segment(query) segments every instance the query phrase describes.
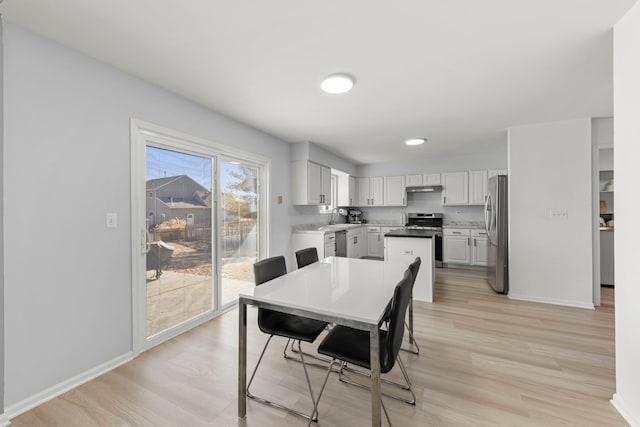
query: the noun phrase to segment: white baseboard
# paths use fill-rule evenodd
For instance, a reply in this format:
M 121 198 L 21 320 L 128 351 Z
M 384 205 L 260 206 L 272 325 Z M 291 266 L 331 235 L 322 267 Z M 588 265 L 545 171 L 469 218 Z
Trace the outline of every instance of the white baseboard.
M 12 405 L 5 408 L 5 417 L 11 419 L 66 392 L 118 367 L 119 366 L 133 359 L 133 353 L 129 352 L 122 355 L 77 375 Z M 0 427 L 6 424 L 1 423 L 2 419 L 0 417 Z
M 637 413 L 638 408 L 633 406 L 626 405 L 621 398 L 616 392 L 610 402 L 622 416 L 630 425 L 632 427 L 640 427 L 640 413 Z M 635 415 L 630 408 L 636 411 Z
M 521 295 L 517 294 L 509 293 L 508 298 L 516 300 L 528 301 L 533 302 L 549 304 L 566 306 L 578 308 L 591 309 L 595 309 L 593 303 L 586 303 L 579 301 L 557 299 L 537 297 L 526 295 Z
M 2 413 L 1 415 L 0 413 L 0 427 L 5 427 L 10 425 L 11 424 L 8 417 L 7 418 L 6 414 Z

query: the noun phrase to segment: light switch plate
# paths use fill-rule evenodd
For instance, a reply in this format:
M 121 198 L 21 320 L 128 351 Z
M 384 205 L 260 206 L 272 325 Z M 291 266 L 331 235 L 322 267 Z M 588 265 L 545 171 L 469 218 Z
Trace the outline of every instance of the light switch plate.
M 117 213 L 107 213 L 106 216 L 106 227 L 109 228 L 117 228 Z

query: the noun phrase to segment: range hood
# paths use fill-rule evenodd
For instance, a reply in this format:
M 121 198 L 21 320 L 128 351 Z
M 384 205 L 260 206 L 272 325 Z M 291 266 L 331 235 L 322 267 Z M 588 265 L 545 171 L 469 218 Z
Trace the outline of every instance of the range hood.
M 442 191 L 442 186 L 440 185 L 424 185 L 426 186 L 407 187 L 406 189 L 407 193 L 422 192 L 438 192 Z

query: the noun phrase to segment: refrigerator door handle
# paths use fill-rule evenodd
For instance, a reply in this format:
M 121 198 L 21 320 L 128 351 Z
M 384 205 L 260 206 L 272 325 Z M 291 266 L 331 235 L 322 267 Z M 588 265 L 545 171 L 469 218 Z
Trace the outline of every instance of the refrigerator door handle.
M 490 231 L 490 222 L 489 224 L 491 206 L 490 204 L 491 196 L 492 195 L 488 194 L 485 199 L 484 213 L 485 225 L 485 229 L 487 232 L 488 235 Z

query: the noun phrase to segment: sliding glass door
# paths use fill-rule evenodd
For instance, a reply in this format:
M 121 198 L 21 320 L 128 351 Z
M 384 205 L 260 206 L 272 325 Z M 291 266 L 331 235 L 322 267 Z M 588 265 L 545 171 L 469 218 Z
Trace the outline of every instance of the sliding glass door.
M 132 276 L 134 355 L 208 320 L 230 307 L 237 301 L 238 293 L 253 286 L 253 262 L 267 256 L 268 210 L 267 198 L 269 159 L 132 119 L 131 134 Z

